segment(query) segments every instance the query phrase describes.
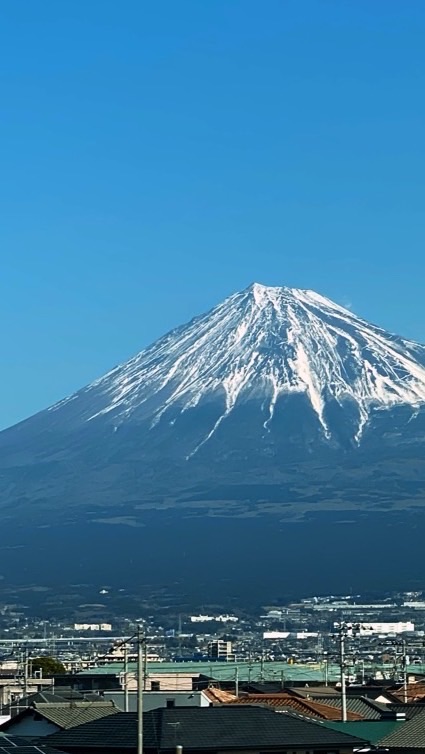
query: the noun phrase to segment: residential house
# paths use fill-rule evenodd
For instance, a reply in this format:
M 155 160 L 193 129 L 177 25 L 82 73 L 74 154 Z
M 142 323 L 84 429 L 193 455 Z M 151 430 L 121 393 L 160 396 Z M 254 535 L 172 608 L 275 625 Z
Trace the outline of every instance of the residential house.
M 166 708 L 187 706 L 192 707 L 205 707 L 209 706 L 213 703 L 207 689 L 204 691 L 147 691 L 143 697 L 143 706 L 145 711 L 160 708 Z M 122 712 L 125 708 L 125 697 L 124 692 L 119 691 L 104 692 L 103 699 L 112 701 Z M 137 692 L 128 692 L 128 711 L 133 712 L 137 711 Z M 228 695 L 233 699 L 233 695 Z
M 387 749 L 393 754 L 425 754 L 425 707 L 421 712 L 417 714 L 403 724 L 398 726 L 391 731 L 384 737 L 380 739 L 379 744 L 383 749 Z
M 337 707 L 322 703 L 308 699 L 298 698 L 286 693 L 280 693 L 276 694 L 246 694 L 229 700 L 225 703 L 231 704 L 244 705 L 263 705 L 280 711 L 287 710 L 292 710 L 308 717 L 326 720 L 336 720 L 341 719 L 341 712 Z M 363 719 L 361 714 L 357 712 L 347 711 L 347 719 L 352 720 L 359 720 Z
M 96 702 L 78 702 L 71 702 L 53 703 L 35 702 L 30 706 L 22 710 L 0 726 L 0 732 L 27 738 L 36 738 L 50 736 L 56 733 L 103 717 L 115 715 L 119 711 L 111 701 Z
M 0 710 L 9 705 L 22 696 L 24 690 L 22 679 L 14 676 L 4 677 L 4 676 L 0 678 Z M 27 681 L 27 687 L 28 693 L 35 693 L 52 687 L 54 682 L 53 679 L 47 678 L 41 679 L 29 678 Z
M 158 709 L 143 714 L 144 754 L 174 754 L 177 745 L 181 745 L 185 754 L 230 754 L 240 752 L 247 754 L 282 754 L 287 751 L 296 754 L 349 754 L 365 745 L 364 740 L 342 731 L 336 731 L 324 726 L 321 722 L 302 717 L 291 712 L 280 713 L 263 707 L 240 705 L 224 705 L 202 708 L 186 707 L 167 709 Z M 119 713 L 51 735 L 49 745 L 71 754 L 137 754 L 137 713 Z

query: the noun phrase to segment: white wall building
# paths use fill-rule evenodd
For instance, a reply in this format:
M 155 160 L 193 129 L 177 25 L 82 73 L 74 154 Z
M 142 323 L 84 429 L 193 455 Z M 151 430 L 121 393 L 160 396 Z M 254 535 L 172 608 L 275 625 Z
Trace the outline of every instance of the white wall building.
M 0 678 L 0 709 L 15 702 L 23 696 L 23 687 L 21 679 L 15 679 L 5 677 L 7 678 Z M 27 682 L 28 694 L 32 694 L 42 690 L 47 690 L 54 685 L 54 678 L 39 679 L 33 678 L 28 678 Z
M 232 642 L 223 640 L 214 640 L 208 643 L 208 657 L 213 660 L 234 661 L 235 657 L 232 650 Z
M 369 622 L 360 628 L 360 635 L 383 634 L 399 634 L 407 632 L 415 632 L 415 623 L 408 621 L 406 622 Z
M 201 615 L 190 616 L 190 621 L 193 623 L 210 622 L 212 621 L 224 623 L 230 622 L 235 623 L 239 620 L 237 616 L 226 614 L 215 616 L 206 615 L 200 614 Z
M 189 690 L 190 691 L 149 691 L 144 694 L 143 699 L 143 708 L 145 712 L 154 709 L 160 708 L 183 707 L 207 707 L 211 706 L 211 701 L 206 692 Z M 114 691 L 104 693 L 104 698 L 113 702 L 119 709 L 124 710 L 124 692 Z M 133 691 L 129 693 L 128 700 L 129 701 L 128 708 L 131 713 L 137 711 L 137 692 Z
M 192 692 L 195 683 L 199 681 L 200 673 L 188 672 L 152 673 L 148 673 L 145 682 L 145 690 L 149 692 L 170 691 L 174 691 L 181 692 L 185 691 Z M 127 687 L 129 691 L 137 691 L 137 675 L 134 671 L 130 671 L 127 675 Z M 123 671 L 120 675 L 120 683 L 123 690 L 125 686 L 125 675 Z

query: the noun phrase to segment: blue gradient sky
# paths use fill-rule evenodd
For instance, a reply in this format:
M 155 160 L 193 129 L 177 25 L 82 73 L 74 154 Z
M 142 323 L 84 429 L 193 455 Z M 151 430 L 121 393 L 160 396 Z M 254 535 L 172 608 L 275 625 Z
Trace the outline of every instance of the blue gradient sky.
M 63 397 L 137 351 L 158 336 L 253 281 L 316 289 L 386 328 L 425 342 L 424 259 L 425 117 L 425 3 L 421 0 L 210 0 L 123 0 L 37 0 L 4 3 L 0 27 L 1 149 L 0 219 L 2 352 L 0 426 L 6 426 Z

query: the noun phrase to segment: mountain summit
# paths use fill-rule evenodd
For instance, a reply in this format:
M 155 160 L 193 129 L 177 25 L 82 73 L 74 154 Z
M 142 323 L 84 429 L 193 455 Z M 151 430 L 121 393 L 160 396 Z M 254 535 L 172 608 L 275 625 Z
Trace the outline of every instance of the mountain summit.
M 145 568 L 149 560 L 151 579 L 165 583 L 172 558 L 174 571 L 192 578 L 195 553 L 218 574 L 216 538 L 220 538 L 220 553 L 234 564 L 234 540 L 241 542 L 237 561 L 248 548 L 272 568 L 281 568 L 280 547 L 294 547 L 298 537 L 310 548 L 313 536 L 331 537 L 333 524 L 351 524 L 344 542 L 372 537 L 371 547 L 381 538 L 382 526 L 389 527 L 383 542 L 388 545 L 406 515 L 422 517 L 415 530 L 423 530 L 425 493 L 425 347 L 388 333 L 313 291 L 282 287 L 269 287 L 256 283 L 165 336 L 85 388 L 14 427 L 0 433 L 0 517 L 3 532 L 37 564 L 44 580 L 43 552 L 52 546 L 53 537 L 91 538 L 85 554 L 88 573 L 101 561 L 109 574 L 102 583 L 127 578 L 135 560 Z M 120 552 L 120 570 L 115 572 L 106 566 L 99 553 L 110 546 L 112 530 L 115 549 Z M 328 578 L 336 589 L 334 563 L 328 562 Z M 245 560 L 238 582 L 248 579 Z M 414 550 L 410 548 L 403 561 L 406 568 Z
M 169 333 L 126 363 L 116 368 L 68 400 L 84 404 L 84 419 L 92 421 L 104 417 L 116 427 L 132 419 L 148 421 L 151 428 L 160 422 L 175 422 L 178 416 L 207 402 L 217 404 L 217 416 L 206 429 L 199 445 L 208 441 L 238 404 L 257 401 L 260 406 L 264 430 L 270 429 L 278 401 L 289 396 L 304 395 L 320 426 L 324 436 L 329 438 L 341 436 L 341 424 L 349 424 L 351 429 L 343 434 L 358 443 L 373 411 L 403 405 L 417 407 L 425 402 L 425 347 L 395 337 L 357 317 L 351 312 L 313 291 L 282 287 L 268 287 L 255 283 L 247 289 L 230 297 L 206 314 Z M 50 410 L 60 412 L 65 402 L 61 402 Z M 193 447 L 191 454 L 196 453 L 199 447 Z

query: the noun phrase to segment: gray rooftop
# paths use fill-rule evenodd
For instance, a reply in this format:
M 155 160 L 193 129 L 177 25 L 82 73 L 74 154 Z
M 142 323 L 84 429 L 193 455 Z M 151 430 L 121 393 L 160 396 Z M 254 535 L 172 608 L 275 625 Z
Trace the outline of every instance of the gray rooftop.
M 0 727 L 0 731 L 6 731 L 13 728 L 14 724 L 24 717 L 39 715 L 40 716 L 62 729 L 67 729 L 108 716 L 118 713 L 119 711 L 111 701 L 95 702 L 79 702 L 49 703 L 34 703 L 6 722 Z

